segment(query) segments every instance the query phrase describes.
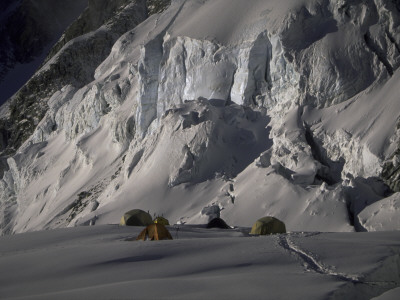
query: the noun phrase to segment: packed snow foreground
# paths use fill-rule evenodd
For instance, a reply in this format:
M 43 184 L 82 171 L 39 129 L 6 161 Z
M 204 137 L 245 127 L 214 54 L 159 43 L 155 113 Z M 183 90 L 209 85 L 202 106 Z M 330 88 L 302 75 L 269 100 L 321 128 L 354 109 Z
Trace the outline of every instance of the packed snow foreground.
M 20 147 L 1 164 L 0 197 L 0 224 L 2 234 L 80 225 L 117 223 L 124 212 L 136 208 L 167 216 L 171 221 L 192 224 L 206 223 L 207 215 L 200 213 L 207 207 L 218 206 L 226 223 L 238 226 L 250 226 L 258 218 L 269 215 L 284 221 L 288 231 L 372 231 L 400 229 L 400 195 L 397 191 L 400 104 L 398 90 L 400 79 L 400 8 L 392 1 L 287 1 L 243 0 L 173 1 L 164 12 L 144 18 L 146 1 L 136 0 L 121 8 L 112 22 L 67 42 L 31 79 L 44 89 L 56 88 L 49 97 L 41 99 L 47 108 L 34 131 Z M 107 47 L 101 44 L 97 48 L 83 46 L 104 35 L 116 40 L 108 56 L 101 64 L 93 67 L 93 52 L 84 53 Z M 116 21 L 126 18 L 124 9 L 136 10 L 137 20 L 146 19 L 117 38 Z M 94 74 L 90 82 L 81 87 L 75 80 L 57 89 L 57 84 L 65 83 L 71 74 L 64 67 L 71 64 L 77 74 Z M 77 48 L 77 59 L 67 56 Z M 40 83 L 41 77 L 52 82 Z M 8 114 L 4 107 L 1 116 Z
M 0 294 L 2 299 L 236 299 L 372 299 L 380 300 L 397 299 L 400 293 L 399 260 L 400 232 L 342 233 L 296 233 L 255 237 L 247 236 L 245 228 L 227 229 L 208 229 L 193 225 L 180 226 L 179 234 L 172 226 L 168 228 L 175 240 L 153 241 L 127 241 L 135 238 L 143 228 L 115 225 L 99 225 L 25 233 L 0 237 L 0 268 L 7 271 L 0 272 Z

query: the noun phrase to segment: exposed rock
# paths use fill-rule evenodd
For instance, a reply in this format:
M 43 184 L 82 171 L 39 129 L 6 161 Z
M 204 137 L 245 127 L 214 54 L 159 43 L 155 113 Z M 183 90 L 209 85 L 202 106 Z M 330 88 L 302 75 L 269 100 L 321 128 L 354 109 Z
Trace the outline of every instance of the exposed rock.
M 171 4 L 171 0 L 147 0 L 147 4 L 148 10 L 149 15 L 154 15 L 152 14 L 160 13 L 167 9 L 170 4 Z
M 64 31 L 74 19 L 78 17 L 87 4 L 87 0 L 62 1 L 58 0 L 42 0 L 38 2 L 30 0 L 18 1 L 20 0 L 5 0 L 1 2 L 0 15 L 0 104 L 2 104 L 18 90 L 36 71 L 52 46 L 60 37 Z
M 90 15 L 90 17 L 78 19 L 69 29 L 59 45 L 63 44 L 66 39 L 72 39 L 55 54 L 50 54 L 48 61 L 10 101 L 10 122 L 3 124 L 2 131 L 9 132 L 10 139 L 7 143 L 8 147 L 0 151 L 6 153 L 13 153 L 28 138 L 45 115 L 48 108 L 47 102 L 54 93 L 66 85 L 72 85 L 77 89 L 94 80 L 94 73 L 96 68 L 107 56 L 118 37 L 144 20 L 147 16 L 145 0 L 130 1 L 123 1 L 107 6 L 108 1 L 93 1 L 91 6 L 84 12 L 83 16 Z M 108 7 L 106 11 L 97 8 L 102 3 Z M 90 19 L 97 20 L 89 24 L 84 23 Z M 95 18 L 98 14 L 102 15 L 99 20 Z M 108 23 L 103 26 L 100 20 Z M 55 51 L 62 46 L 55 46 Z M 92 29 L 90 33 L 84 33 Z
M 210 206 L 204 207 L 201 212 L 201 216 L 202 215 L 208 218 L 208 219 L 207 223 L 216 218 L 220 218 L 220 216 L 221 208 L 217 205 L 212 205 Z

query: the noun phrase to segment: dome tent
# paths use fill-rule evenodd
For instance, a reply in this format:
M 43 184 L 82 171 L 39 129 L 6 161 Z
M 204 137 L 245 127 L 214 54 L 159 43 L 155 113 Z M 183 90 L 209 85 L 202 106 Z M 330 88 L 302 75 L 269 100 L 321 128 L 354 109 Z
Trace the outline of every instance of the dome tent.
M 231 227 L 226 224 L 226 223 L 223 219 L 219 218 L 214 218 L 207 224 L 207 228 L 215 228 L 230 229 Z
M 161 216 L 158 216 L 158 217 L 154 219 L 154 223 L 159 224 L 161 224 L 165 226 L 170 225 L 169 220 Z
M 149 240 L 161 240 L 168 239 L 172 240 L 172 237 L 170 233 L 164 225 L 156 223 L 153 223 L 145 228 L 138 236 L 136 240 L 144 240 L 142 241 Z
M 133 226 L 147 226 L 153 223 L 152 219 L 150 214 L 142 210 L 138 209 L 134 209 L 125 213 L 121 218 L 120 223 L 120 225 Z
M 265 235 L 269 234 L 286 233 L 286 229 L 285 224 L 281 221 L 273 217 L 268 216 L 258 219 L 254 224 L 250 232 L 251 235 Z

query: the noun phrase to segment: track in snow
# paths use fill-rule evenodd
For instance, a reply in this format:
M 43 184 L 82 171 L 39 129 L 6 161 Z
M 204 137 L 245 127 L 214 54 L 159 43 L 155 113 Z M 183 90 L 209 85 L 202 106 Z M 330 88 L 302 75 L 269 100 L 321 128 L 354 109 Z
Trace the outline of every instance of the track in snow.
M 334 271 L 334 267 L 324 265 L 324 264 L 316 259 L 315 254 L 306 251 L 302 249 L 298 246 L 291 240 L 289 235 L 278 235 L 278 245 L 301 261 L 306 269 L 321 274 L 335 277 L 340 280 L 353 283 L 363 283 L 360 279 L 358 275 L 347 274 Z M 304 237 L 311 236 L 308 235 Z

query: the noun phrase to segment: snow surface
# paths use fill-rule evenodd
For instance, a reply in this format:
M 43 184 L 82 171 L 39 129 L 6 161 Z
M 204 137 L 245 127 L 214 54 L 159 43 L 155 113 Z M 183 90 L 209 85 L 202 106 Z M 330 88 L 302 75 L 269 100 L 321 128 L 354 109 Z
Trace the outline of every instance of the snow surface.
M 398 91 L 400 56 L 400 17 L 392 1 L 298 1 L 230 0 L 174 0 L 166 11 L 152 16 L 120 37 L 115 43 L 109 56 L 97 68 L 92 82 L 79 89 L 69 84 L 54 93 L 47 102 L 49 109 L 31 137 L 10 157 L 0 182 L 0 234 L 0 299 L 89 299 L 132 298 L 214 299 L 396 299 L 400 297 L 399 193 L 392 194 L 379 178 L 384 162 L 392 159 L 400 140 Z M 116 226 L 123 212 L 139 208 L 181 224 L 168 227 L 175 238 L 171 241 L 137 242 L 133 240 L 143 228 Z M 258 218 L 269 215 L 284 221 L 289 234 L 258 237 L 249 237 L 250 227 Z M 203 228 L 213 213 L 235 228 L 224 230 Z M 76 38 L 83 46 L 93 33 Z M 41 70 L 50 69 L 51 59 Z M 358 233 L 353 231 L 380 231 Z
M 253 237 L 247 236 L 250 228 L 222 229 L 207 229 L 201 226 L 182 225 L 176 230 L 177 225 L 168 227 L 174 239 L 165 241 L 133 241 L 143 227 L 122 227 L 118 225 L 101 225 L 43 231 L 0 237 L 0 295 L 2 299 L 202 299 L 212 298 L 229 299 L 367 299 L 373 297 L 380 299 L 395 299 L 399 298 L 400 240 L 399 232 L 367 233 L 340 233 L 296 232 L 280 235 Z
M 400 198 L 400 193 L 396 193 L 389 197 L 376 202 L 365 208 L 359 215 L 359 220 L 363 227 L 370 231 L 395 230 L 399 228 Z

